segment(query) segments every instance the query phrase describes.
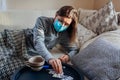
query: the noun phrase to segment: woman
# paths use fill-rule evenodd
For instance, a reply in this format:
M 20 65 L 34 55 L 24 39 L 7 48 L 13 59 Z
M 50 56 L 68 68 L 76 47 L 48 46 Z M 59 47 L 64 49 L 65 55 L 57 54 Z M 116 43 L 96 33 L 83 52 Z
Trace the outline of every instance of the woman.
M 78 52 L 78 49 L 75 43 L 76 41 L 76 35 L 77 27 L 76 27 L 78 19 L 77 11 L 71 6 L 63 6 L 63 7 L 59 9 L 56 13 L 56 14 L 55 18 L 41 17 L 38 18 L 36 22 L 34 29 L 33 27 L 33 32 L 34 46 L 38 53 L 45 58 L 45 59 L 53 68 L 56 72 L 57 73 L 62 73 L 62 66 L 61 62 L 68 62 L 72 56 Z M 51 49 L 57 44 L 58 44 L 58 43 L 63 46 L 67 54 L 66 54 L 62 56 L 57 59 L 55 59 L 49 51 Z

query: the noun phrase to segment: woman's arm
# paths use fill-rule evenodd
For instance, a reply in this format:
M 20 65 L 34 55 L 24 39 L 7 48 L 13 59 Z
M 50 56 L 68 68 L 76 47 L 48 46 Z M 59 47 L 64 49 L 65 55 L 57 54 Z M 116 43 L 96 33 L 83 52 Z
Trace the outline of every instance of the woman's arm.
M 66 43 L 61 43 L 61 44 L 66 52 L 67 54 L 67 56 L 68 54 L 70 58 L 75 55 L 78 51 L 79 50 L 77 45 L 72 43 L 64 42 Z
M 65 34 L 64 32 L 60 38 L 60 44 L 63 48 L 69 57 L 70 58 L 78 52 L 78 50 L 79 50 L 76 42 L 70 42 L 70 40 L 67 33 L 65 31 Z
M 45 29 L 40 18 L 38 18 L 34 28 L 33 30 L 34 42 L 34 46 L 35 48 L 42 57 L 44 57 L 47 62 L 51 65 L 52 65 L 53 69 L 57 72 L 55 73 L 62 73 L 63 72 L 62 67 L 61 61 L 58 59 L 53 58 L 52 54 L 50 53 L 46 47 L 44 42 L 45 38 L 45 37 L 44 33 Z
M 45 38 L 45 37 L 44 33 L 45 29 L 43 25 L 40 17 L 39 17 L 36 22 L 35 27 L 33 29 L 33 34 L 34 42 L 34 46 L 35 48 L 42 57 L 44 57 L 47 62 L 48 62 L 48 60 L 53 58 L 52 54 L 50 53 L 46 47 L 44 42 Z

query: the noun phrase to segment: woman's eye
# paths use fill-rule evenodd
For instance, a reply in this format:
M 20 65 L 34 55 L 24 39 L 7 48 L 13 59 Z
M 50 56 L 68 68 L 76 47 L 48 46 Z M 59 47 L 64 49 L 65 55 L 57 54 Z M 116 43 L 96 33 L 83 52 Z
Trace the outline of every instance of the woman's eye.
M 64 22 L 62 20 L 58 20 L 62 23 Z
M 58 19 L 60 23 L 66 25 L 64 26 L 69 26 L 69 24 L 59 19 Z
M 65 26 L 69 26 L 70 25 L 66 23 Z

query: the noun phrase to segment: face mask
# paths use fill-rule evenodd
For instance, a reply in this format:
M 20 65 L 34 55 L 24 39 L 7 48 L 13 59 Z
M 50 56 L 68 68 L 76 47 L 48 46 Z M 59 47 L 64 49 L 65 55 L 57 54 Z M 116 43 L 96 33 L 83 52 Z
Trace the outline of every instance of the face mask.
M 61 22 L 59 21 L 58 20 L 57 18 L 53 24 L 56 31 L 59 32 L 65 31 L 68 27 L 67 26 L 63 26 Z

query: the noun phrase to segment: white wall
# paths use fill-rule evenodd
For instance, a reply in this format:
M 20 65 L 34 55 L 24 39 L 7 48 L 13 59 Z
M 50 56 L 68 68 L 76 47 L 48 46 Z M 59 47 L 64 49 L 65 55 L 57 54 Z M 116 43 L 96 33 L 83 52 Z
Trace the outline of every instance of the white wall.
M 62 6 L 67 5 L 71 5 L 76 8 L 80 8 L 78 7 L 89 9 L 93 9 L 94 4 L 94 0 L 6 0 L 7 8 L 8 9 L 20 9 L 24 10 L 22 9 L 28 10 L 32 10 L 30 9 L 35 10 L 45 10 L 58 9 Z
M 2 8 L 2 0 L 0 0 L 0 11 Z
M 6 10 L 6 0 L 0 0 L 0 10 Z

